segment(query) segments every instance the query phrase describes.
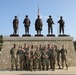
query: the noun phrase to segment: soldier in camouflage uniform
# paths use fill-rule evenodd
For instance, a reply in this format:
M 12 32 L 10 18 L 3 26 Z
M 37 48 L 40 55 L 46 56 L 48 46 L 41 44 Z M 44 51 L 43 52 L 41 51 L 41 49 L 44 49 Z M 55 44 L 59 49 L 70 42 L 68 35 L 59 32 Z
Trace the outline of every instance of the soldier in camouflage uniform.
M 23 68 L 25 61 L 24 63 L 25 56 L 25 52 L 22 46 L 21 47 L 19 51 L 18 49 L 18 53 L 20 60 L 19 64 L 20 62 L 20 70 L 23 70 Z
M 11 59 L 11 70 L 14 70 L 14 64 L 16 68 L 16 70 L 18 70 L 18 66 L 17 59 L 18 61 L 17 52 L 16 44 L 14 44 L 13 49 L 12 47 L 10 51 Z
M 27 64 L 26 69 L 32 71 L 33 63 L 33 50 L 32 52 L 31 47 L 28 47 L 28 49 L 25 53 L 26 57 L 26 66 Z
M 67 58 L 66 59 L 67 53 L 67 51 L 64 47 L 64 45 L 62 45 L 61 54 L 62 66 L 62 70 L 64 67 L 64 63 L 65 61 L 66 69 L 68 69 Z
M 44 47 L 43 54 L 42 53 L 43 57 L 43 70 L 45 70 L 45 66 L 47 71 L 49 68 L 49 61 L 48 63 L 49 59 L 49 50 L 48 52 L 47 47 Z
M 43 49 L 42 45 L 40 43 L 39 49 L 41 53 L 41 68 L 43 65 L 43 59 L 42 55 Z
M 34 54 L 35 60 L 34 58 L 35 62 L 35 69 L 36 71 L 37 67 L 41 70 L 41 53 L 39 49 L 39 47 L 37 47 L 35 53 Z
M 55 70 L 56 58 L 57 54 L 55 50 L 55 47 L 53 47 L 51 55 L 51 57 L 52 61 L 51 59 L 52 65 L 52 70 Z
M 51 54 L 53 49 L 52 45 L 51 48 L 49 43 L 48 45 L 49 57 L 50 65 L 50 69 L 52 69 L 52 59 Z
M 61 69 L 60 64 L 60 51 L 61 50 L 57 49 L 57 45 L 55 45 L 55 50 L 57 54 L 57 63 L 59 67 L 59 69 Z
M 23 69 L 25 69 L 25 71 L 27 66 L 26 61 L 26 54 L 24 57 L 25 59 L 24 60 Z M 28 49 L 26 42 L 24 45 L 25 54 Z

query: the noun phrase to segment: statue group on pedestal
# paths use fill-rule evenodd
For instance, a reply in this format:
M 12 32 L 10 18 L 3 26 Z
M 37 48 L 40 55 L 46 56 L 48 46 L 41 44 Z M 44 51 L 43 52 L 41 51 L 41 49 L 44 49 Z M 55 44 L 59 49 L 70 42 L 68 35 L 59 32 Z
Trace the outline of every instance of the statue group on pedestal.
M 40 16 L 39 14 L 35 22 L 35 30 L 37 31 L 37 35 L 41 35 L 42 27 L 43 27 L 42 18 L 41 20 Z M 54 22 L 51 15 L 50 14 L 48 20 L 47 18 L 48 28 L 48 34 L 50 35 L 52 35 L 53 33 L 53 26 Z M 28 17 L 28 15 L 26 15 L 24 21 L 23 22 L 25 29 L 25 35 L 29 35 L 29 29 L 31 21 L 30 20 Z M 16 35 L 18 30 L 19 21 L 16 15 L 15 18 L 13 21 L 13 28 L 14 30 L 13 35 Z M 64 36 L 64 25 L 65 23 L 62 16 L 60 16 L 60 20 L 58 21 L 59 25 L 59 32 L 61 36 L 61 30 Z M 50 34 L 50 30 L 51 30 L 51 34 Z

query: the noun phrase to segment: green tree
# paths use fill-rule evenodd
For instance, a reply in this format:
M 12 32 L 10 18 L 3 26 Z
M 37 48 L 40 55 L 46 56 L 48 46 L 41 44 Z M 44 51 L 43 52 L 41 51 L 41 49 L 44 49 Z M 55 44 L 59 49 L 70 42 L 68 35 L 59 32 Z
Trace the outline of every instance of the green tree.
M 76 51 L 76 41 L 74 41 L 74 47 Z
M 3 41 L 3 37 L 4 36 L 0 35 L 0 50 L 1 52 Z

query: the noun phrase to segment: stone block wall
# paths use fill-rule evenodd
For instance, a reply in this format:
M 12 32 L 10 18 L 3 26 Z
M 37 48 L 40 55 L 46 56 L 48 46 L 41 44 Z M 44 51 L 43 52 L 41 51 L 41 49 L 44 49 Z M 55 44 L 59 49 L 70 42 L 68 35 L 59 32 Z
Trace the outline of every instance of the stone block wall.
M 24 46 L 24 42 L 25 43 L 28 45 L 32 45 L 33 43 L 34 47 L 34 51 L 37 45 L 38 47 L 41 43 L 43 47 L 45 44 L 47 46 L 49 43 L 51 46 L 55 44 L 57 45 L 60 50 L 61 48 L 61 47 L 64 43 L 66 50 L 67 48 L 68 53 L 67 58 L 69 59 L 67 59 L 69 66 L 76 66 L 76 53 L 74 49 L 73 40 L 73 38 L 71 37 L 4 37 L 3 40 L 3 45 L 0 58 L 0 68 L 5 69 L 11 68 L 10 67 L 11 63 L 10 56 L 10 50 L 13 46 L 14 42 L 17 46 L 18 48 L 19 45 Z

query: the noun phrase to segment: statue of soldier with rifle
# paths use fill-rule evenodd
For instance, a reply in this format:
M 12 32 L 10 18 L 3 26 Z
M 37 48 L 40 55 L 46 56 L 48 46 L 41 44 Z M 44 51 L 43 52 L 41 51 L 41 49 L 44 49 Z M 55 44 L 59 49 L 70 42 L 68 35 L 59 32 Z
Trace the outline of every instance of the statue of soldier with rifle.
M 60 16 L 60 20 L 58 21 L 59 25 L 59 32 L 61 36 L 61 29 L 64 36 L 64 25 L 65 23 L 63 19 L 62 18 L 64 17 Z

